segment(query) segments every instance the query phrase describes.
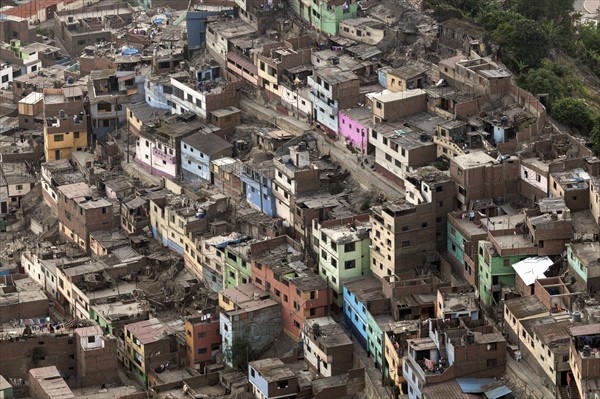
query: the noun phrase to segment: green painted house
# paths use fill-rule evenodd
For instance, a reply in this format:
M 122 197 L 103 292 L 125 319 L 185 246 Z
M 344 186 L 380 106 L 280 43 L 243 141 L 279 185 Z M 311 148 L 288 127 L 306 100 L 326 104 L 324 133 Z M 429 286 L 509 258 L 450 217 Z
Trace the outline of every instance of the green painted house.
M 125 300 L 98 304 L 91 304 L 89 309 L 90 319 L 95 321 L 106 331 L 112 335 L 117 336 L 121 334 L 125 325 L 131 323 L 148 319 L 149 315 L 148 308 L 136 301 L 131 300 L 129 301 Z
M 0 376 L 0 399 L 11 399 L 14 397 L 13 394 L 13 388 L 11 384 L 1 375 Z
M 388 375 L 388 368 L 385 359 L 384 351 L 385 349 L 385 343 L 384 332 L 387 332 L 388 326 L 394 322 L 393 316 L 386 314 L 374 315 L 369 311 L 367 311 L 367 326 L 368 346 L 368 350 L 373 359 L 374 362 L 384 375 Z
M 586 286 L 587 290 L 600 289 L 600 245 L 596 242 L 582 242 L 580 243 L 572 243 L 567 246 L 567 260 L 570 268 L 574 273 L 577 279 Z
M 107 321 L 104 316 L 105 315 L 102 315 L 94 309 L 94 305 L 93 305 L 91 306 L 90 307 L 90 320 L 95 320 L 98 324 L 101 327 L 107 330 L 111 335 L 115 335 L 114 332 L 115 328 L 113 326 L 111 320 Z
M 478 246 L 479 274 L 479 282 L 478 287 L 479 291 L 480 301 L 483 306 L 491 306 L 494 302 L 498 303 L 500 299 L 501 289 L 502 286 L 514 286 L 516 273 L 512 265 L 533 255 L 537 255 L 537 248 L 532 245 L 523 245 L 520 235 L 514 244 L 510 244 L 510 238 L 493 242 L 486 240 L 479 241 Z M 494 240 L 493 235 L 488 238 Z
M 447 249 L 448 253 L 454 257 L 460 264 L 464 264 L 464 243 L 466 240 L 465 238 L 459 230 L 454 228 L 450 221 L 449 221 L 447 225 Z
M 224 276 L 223 276 L 225 288 L 232 288 L 252 281 L 251 264 L 250 259 L 251 247 L 251 243 L 242 243 L 235 245 L 228 245 L 225 249 L 225 267 Z
M 12 52 L 16 58 L 19 58 L 25 62 L 29 61 L 30 55 L 28 51 L 27 51 L 18 39 L 13 39 L 8 43 L 3 43 L 2 46 L 7 50 Z M 37 57 L 37 54 L 34 55 Z
M 333 303 L 341 309 L 343 304 L 341 281 L 370 274 L 370 238 L 369 234 L 371 227 L 367 214 L 355 217 L 325 221 L 320 224 L 315 221 L 313 223 L 313 248 L 318 257 L 320 277 L 326 280 L 332 289 Z
M 350 0 L 345 1 L 341 0 L 289 0 L 289 4 L 296 14 L 298 15 L 317 30 L 330 35 L 337 35 L 340 21 L 357 17 L 358 4 L 354 1 Z

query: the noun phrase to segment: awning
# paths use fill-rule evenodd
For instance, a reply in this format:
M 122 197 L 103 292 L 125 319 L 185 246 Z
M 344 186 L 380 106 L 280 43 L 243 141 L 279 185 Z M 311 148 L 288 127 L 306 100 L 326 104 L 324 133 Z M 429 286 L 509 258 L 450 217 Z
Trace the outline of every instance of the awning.
M 457 378 L 457 382 L 463 392 L 467 394 L 470 393 L 482 393 L 486 390 L 482 387 L 495 381 L 495 378 Z
M 230 60 L 239 65 L 244 69 L 255 74 L 257 74 L 258 70 L 257 66 L 255 65 L 245 58 L 234 52 L 229 52 L 227 56 L 228 60 Z
M 503 385 L 503 386 L 498 387 L 484 393 L 484 396 L 488 399 L 498 399 L 503 397 L 512 393 L 512 390 L 507 387 L 508 386 Z

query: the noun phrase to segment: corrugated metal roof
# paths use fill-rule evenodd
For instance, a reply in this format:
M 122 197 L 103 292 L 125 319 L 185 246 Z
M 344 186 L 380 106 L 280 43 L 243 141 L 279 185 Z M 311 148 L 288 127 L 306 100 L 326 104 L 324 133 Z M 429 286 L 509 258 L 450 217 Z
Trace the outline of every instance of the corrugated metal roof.
M 494 382 L 494 378 L 457 378 L 457 382 L 464 393 L 483 393 L 484 391 L 483 386 Z
M 498 387 L 484 393 L 485 397 L 488 399 L 496 399 L 501 398 L 504 396 L 512 393 L 511 389 L 503 385 L 503 386 Z
M 537 279 L 546 278 L 545 273 L 554 262 L 547 256 L 541 257 L 530 257 L 514 264 L 513 263 L 513 268 L 527 287 L 534 284 Z
M 481 399 L 481 394 L 466 394 L 462 392 L 460 387 L 455 380 L 452 380 L 441 383 L 433 384 L 427 384 L 422 388 L 423 398 L 428 399 Z
M 582 326 L 571 327 L 570 330 L 572 336 L 591 335 L 593 335 L 600 334 L 600 323 L 596 323 L 598 324 L 580 325 Z

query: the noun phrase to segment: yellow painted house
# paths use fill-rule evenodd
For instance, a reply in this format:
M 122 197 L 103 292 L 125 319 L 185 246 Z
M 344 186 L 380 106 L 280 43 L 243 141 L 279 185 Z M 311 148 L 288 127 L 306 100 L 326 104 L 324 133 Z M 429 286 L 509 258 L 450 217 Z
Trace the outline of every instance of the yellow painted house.
M 88 146 L 87 123 L 84 116 L 79 114 L 75 115 L 60 114 L 58 117 L 46 118 L 44 122 L 44 152 L 46 161 L 50 161 L 64 159 L 68 159 L 72 152 L 82 150 Z

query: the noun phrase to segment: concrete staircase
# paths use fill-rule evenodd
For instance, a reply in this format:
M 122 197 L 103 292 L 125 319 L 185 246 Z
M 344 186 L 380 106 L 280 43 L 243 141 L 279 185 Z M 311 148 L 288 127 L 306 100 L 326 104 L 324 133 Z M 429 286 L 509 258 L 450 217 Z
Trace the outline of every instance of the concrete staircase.
M 440 340 L 439 353 L 440 351 L 440 363 L 444 363 L 446 366 L 448 365 L 447 350 L 445 342 L 446 338 L 446 337 L 445 333 L 441 333 L 439 338 Z
M 570 386 L 561 387 L 561 388 L 565 388 L 566 392 L 567 390 L 567 394 L 566 398 L 571 399 L 580 399 L 579 391 L 578 390 L 575 384 L 574 383 Z M 561 399 L 562 397 L 562 391 L 561 393 Z

